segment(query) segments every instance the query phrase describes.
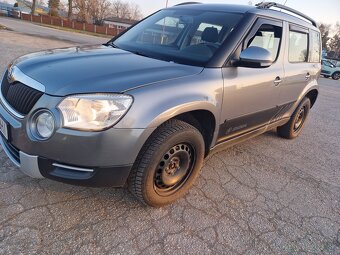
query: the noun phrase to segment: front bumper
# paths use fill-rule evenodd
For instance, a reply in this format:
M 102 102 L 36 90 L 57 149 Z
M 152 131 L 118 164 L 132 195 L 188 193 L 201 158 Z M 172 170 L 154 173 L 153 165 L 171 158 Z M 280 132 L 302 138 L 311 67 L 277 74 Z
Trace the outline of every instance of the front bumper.
M 60 102 L 61 98 L 44 94 L 39 100 L 28 115 L 23 118 L 19 118 L 10 113 L 1 102 L 0 105 L 0 116 L 8 125 L 10 137 L 9 142 L 2 137 L 0 138 L 2 146 L 10 159 L 26 174 L 35 178 L 42 178 L 44 177 L 62 182 L 78 185 L 93 186 L 110 186 L 119 187 L 125 184 L 131 168 L 140 150 L 148 138 L 154 130 L 154 128 L 146 129 L 139 129 L 113 128 L 100 132 L 88 132 L 66 129 L 59 126 L 51 138 L 44 141 L 39 141 L 32 137 L 27 127 L 31 115 L 42 108 L 53 109 Z
M 40 179 L 43 178 L 47 178 L 61 182 L 71 184 L 84 186 L 101 187 L 109 186 L 114 187 L 120 187 L 124 186 L 129 175 L 132 165 L 119 166 L 100 168 L 99 167 L 93 168 L 78 167 L 55 162 L 55 161 L 37 156 L 27 154 L 19 150 L 2 137 L 0 139 L 1 145 L 4 151 L 9 158 L 22 172 L 31 177 Z

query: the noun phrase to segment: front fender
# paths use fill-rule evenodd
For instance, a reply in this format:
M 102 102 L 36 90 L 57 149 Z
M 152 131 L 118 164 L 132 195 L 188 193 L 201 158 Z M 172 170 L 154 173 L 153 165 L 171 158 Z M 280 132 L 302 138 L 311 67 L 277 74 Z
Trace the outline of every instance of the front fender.
M 127 92 L 134 97 L 134 102 L 131 108 L 124 118 L 114 128 L 153 128 L 157 127 L 166 121 L 180 114 L 197 110 L 206 110 L 211 112 L 215 117 L 217 123 L 219 123 L 223 94 L 223 82 L 221 69 L 206 69 L 201 73 L 197 75 L 174 80 L 171 80 L 132 90 Z

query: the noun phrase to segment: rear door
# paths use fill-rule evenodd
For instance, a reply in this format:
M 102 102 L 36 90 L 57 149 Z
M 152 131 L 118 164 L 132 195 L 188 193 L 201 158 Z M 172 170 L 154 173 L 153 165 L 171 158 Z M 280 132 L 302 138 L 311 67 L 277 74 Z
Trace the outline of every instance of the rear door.
M 279 93 L 278 84 L 284 79 L 283 60 L 282 54 L 284 42 L 283 41 L 282 29 L 283 23 L 280 21 L 259 18 L 248 35 L 239 47 L 234 55 L 234 59 L 238 59 L 241 51 L 251 46 L 256 46 L 264 48 L 270 51 L 274 62 L 270 67 L 264 68 L 235 67 L 231 66 L 223 68 L 224 88 L 224 96 L 221 117 L 221 121 L 224 122 L 220 127 L 219 140 L 225 140 L 231 137 L 238 135 L 265 125 L 274 117 L 278 110 L 277 104 Z
M 285 61 L 285 73 L 286 77 L 284 83 L 280 85 L 280 104 L 293 105 L 293 103 L 297 101 L 299 97 L 306 87 L 312 83 L 315 83 L 319 75 L 320 65 L 320 56 L 321 54 L 319 33 L 312 31 L 311 34 L 309 29 L 296 25 L 286 23 L 288 43 Z

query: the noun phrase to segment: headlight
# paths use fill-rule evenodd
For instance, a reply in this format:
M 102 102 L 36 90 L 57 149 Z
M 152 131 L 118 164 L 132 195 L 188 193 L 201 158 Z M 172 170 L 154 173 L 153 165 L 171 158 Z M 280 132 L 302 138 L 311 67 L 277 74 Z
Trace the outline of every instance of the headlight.
M 61 111 L 63 118 L 63 126 L 72 129 L 90 131 L 98 131 L 112 126 L 120 120 L 129 109 L 133 101 L 132 97 L 128 95 L 118 94 L 86 94 L 82 95 L 76 95 L 67 97 L 58 105 L 58 109 Z
M 31 130 L 33 135 L 38 139 L 44 140 L 50 138 L 54 132 L 55 128 L 55 121 L 54 116 L 50 112 L 46 110 L 44 110 L 37 112 L 33 117 L 31 123 Z

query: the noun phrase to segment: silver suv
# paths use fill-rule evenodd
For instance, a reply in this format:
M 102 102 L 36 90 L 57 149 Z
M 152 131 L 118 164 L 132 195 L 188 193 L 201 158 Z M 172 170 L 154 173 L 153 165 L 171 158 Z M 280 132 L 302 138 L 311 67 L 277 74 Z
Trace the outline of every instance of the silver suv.
M 301 132 L 310 109 L 318 97 L 318 78 L 320 74 L 320 34 L 315 22 L 310 18 L 290 8 L 273 3 L 261 3 L 255 7 L 247 6 L 187 3 L 159 11 L 143 20 L 119 36 L 100 46 L 75 47 L 51 50 L 26 55 L 15 60 L 4 74 L 1 87 L 0 126 L 2 146 L 9 158 L 26 174 L 35 178 L 47 178 L 71 184 L 95 186 L 126 186 L 143 203 L 153 206 L 161 206 L 171 203 L 185 194 L 198 176 L 204 159 L 209 153 L 276 128 L 280 137 L 291 139 L 297 137 Z M 277 8 L 286 9 L 282 13 Z

